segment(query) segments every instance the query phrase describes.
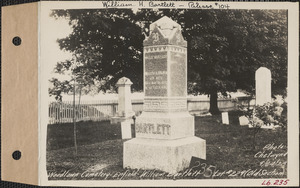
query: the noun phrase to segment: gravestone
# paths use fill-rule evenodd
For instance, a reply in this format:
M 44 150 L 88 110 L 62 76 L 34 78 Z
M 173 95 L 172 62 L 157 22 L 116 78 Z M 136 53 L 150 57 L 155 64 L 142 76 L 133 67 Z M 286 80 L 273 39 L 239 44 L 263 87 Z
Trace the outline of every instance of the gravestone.
M 206 144 L 205 140 L 194 136 L 194 117 L 189 114 L 187 108 L 187 43 L 183 38 L 181 31 L 181 26 L 167 17 L 163 17 L 150 25 L 150 35 L 144 41 L 144 90 L 145 96 L 143 110 L 142 114 L 136 118 L 135 131 L 137 137 L 124 143 L 123 167 L 143 169 L 156 169 L 172 173 L 174 173 L 189 167 L 192 156 L 204 159 L 206 159 Z
M 131 121 L 127 121 L 129 120 L 121 122 L 121 131 L 122 139 L 128 139 L 132 138 L 131 123 Z
M 247 117 L 245 116 L 240 116 L 239 118 L 239 122 L 241 126 L 244 126 L 249 124 L 249 121 Z
M 271 102 L 271 71 L 268 69 L 264 67 L 260 67 L 256 72 L 255 74 L 256 86 L 256 105 L 263 105 L 266 103 Z
M 222 124 L 227 125 L 229 125 L 229 119 L 228 112 L 222 112 Z
M 132 122 L 132 116 L 135 115 L 134 111 L 132 110 L 131 95 L 131 87 L 132 83 L 129 78 L 123 77 L 121 78 L 120 78 L 116 84 L 116 85 L 118 88 L 118 105 L 117 116 L 111 118 L 111 124 L 115 124 L 121 122 L 128 121 Z

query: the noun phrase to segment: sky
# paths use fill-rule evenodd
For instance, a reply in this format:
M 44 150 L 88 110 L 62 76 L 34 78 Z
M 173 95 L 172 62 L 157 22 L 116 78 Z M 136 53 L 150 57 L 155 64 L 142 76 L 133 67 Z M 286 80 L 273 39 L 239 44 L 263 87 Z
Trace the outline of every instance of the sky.
M 62 76 L 57 74 L 52 71 L 57 63 L 57 62 L 66 60 L 67 59 L 71 58 L 71 53 L 64 51 L 60 50 L 59 46 L 57 42 L 57 39 L 59 39 L 67 37 L 72 31 L 71 27 L 69 26 L 68 21 L 67 19 L 63 18 L 56 19 L 52 17 L 49 17 L 47 24 L 47 38 L 42 38 L 42 40 L 47 40 L 47 53 L 44 54 L 46 62 L 49 66 L 50 70 L 50 76 L 54 77 L 52 76 L 58 77 L 61 79 L 66 79 L 70 77 L 68 76 Z

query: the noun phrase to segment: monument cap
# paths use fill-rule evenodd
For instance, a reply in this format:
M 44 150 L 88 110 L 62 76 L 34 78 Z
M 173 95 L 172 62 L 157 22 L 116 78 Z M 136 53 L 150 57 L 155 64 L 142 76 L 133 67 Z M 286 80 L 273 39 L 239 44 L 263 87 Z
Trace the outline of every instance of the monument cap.
M 120 78 L 116 84 L 117 85 L 132 85 L 133 84 L 130 79 L 126 77 L 121 77 L 123 78 Z
M 163 17 L 151 24 L 150 25 L 150 35 L 157 26 L 166 38 L 169 38 L 172 33 L 173 30 L 178 28 L 181 32 L 181 26 L 170 18 L 166 16 Z
M 185 47 L 187 47 L 187 43 L 184 39 L 181 32 L 182 29 L 181 26 L 170 18 L 166 16 L 165 16 L 150 24 L 150 33 L 148 38 L 147 36 L 144 42 L 144 46 L 166 45 L 175 45 Z

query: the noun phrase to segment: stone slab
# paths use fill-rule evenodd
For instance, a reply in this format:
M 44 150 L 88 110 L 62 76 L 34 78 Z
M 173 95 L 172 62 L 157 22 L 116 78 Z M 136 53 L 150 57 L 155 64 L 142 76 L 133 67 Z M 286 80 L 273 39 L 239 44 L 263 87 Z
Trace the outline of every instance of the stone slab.
M 182 96 L 186 97 L 187 95 L 187 53 L 185 52 L 174 51 L 170 51 L 170 60 L 169 58 L 170 64 L 170 72 L 169 70 L 170 78 L 170 96 Z
M 256 71 L 255 75 L 256 85 L 256 105 L 263 105 L 266 103 L 271 102 L 271 71 L 265 67 L 261 67 Z
M 206 141 L 203 139 L 194 136 L 185 138 L 172 140 L 147 139 L 143 138 L 135 138 L 131 140 L 124 142 L 123 155 L 123 168 L 128 167 L 134 169 L 155 169 L 160 170 L 171 173 L 175 173 L 189 167 L 192 156 L 197 157 L 202 159 L 206 159 Z
M 160 51 L 156 52 L 151 52 L 145 53 L 144 64 L 145 69 L 144 72 L 144 87 L 145 96 L 152 96 L 156 97 L 161 96 L 159 97 L 167 96 L 168 94 L 168 83 L 167 68 L 168 66 L 167 51 Z
M 144 138 L 167 139 L 175 139 L 189 137 L 194 136 L 194 117 L 187 112 L 174 112 L 170 113 L 152 112 L 144 112 L 136 118 L 135 130 L 137 138 Z
M 249 124 L 249 121 L 247 117 L 245 116 L 240 116 L 239 118 L 239 122 L 241 126 L 245 126 Z
M 122 139 L 128 139 L 132 138 L 131 123 L 130 121 L 123 121 L 125 122 L 121 122 L 121 129 Z
M 228 112 L 222 112 L 222 124 L 229 125 L 229 119 Z

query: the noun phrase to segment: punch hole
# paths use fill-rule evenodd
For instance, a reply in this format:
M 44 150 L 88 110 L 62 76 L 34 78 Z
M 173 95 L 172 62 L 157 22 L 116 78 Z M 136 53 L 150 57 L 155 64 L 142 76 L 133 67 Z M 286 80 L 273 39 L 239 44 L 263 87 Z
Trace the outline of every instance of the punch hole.
M 19 46 L 21 43 L 21 38 L 17 36 L 13 38 L 12 42 L 15 46 Z
M 13 159 L 15 160 L 19 160 L 21 157 L 21 152 L 17 150 L 18 151 L 14 151 L 12 155 Z

